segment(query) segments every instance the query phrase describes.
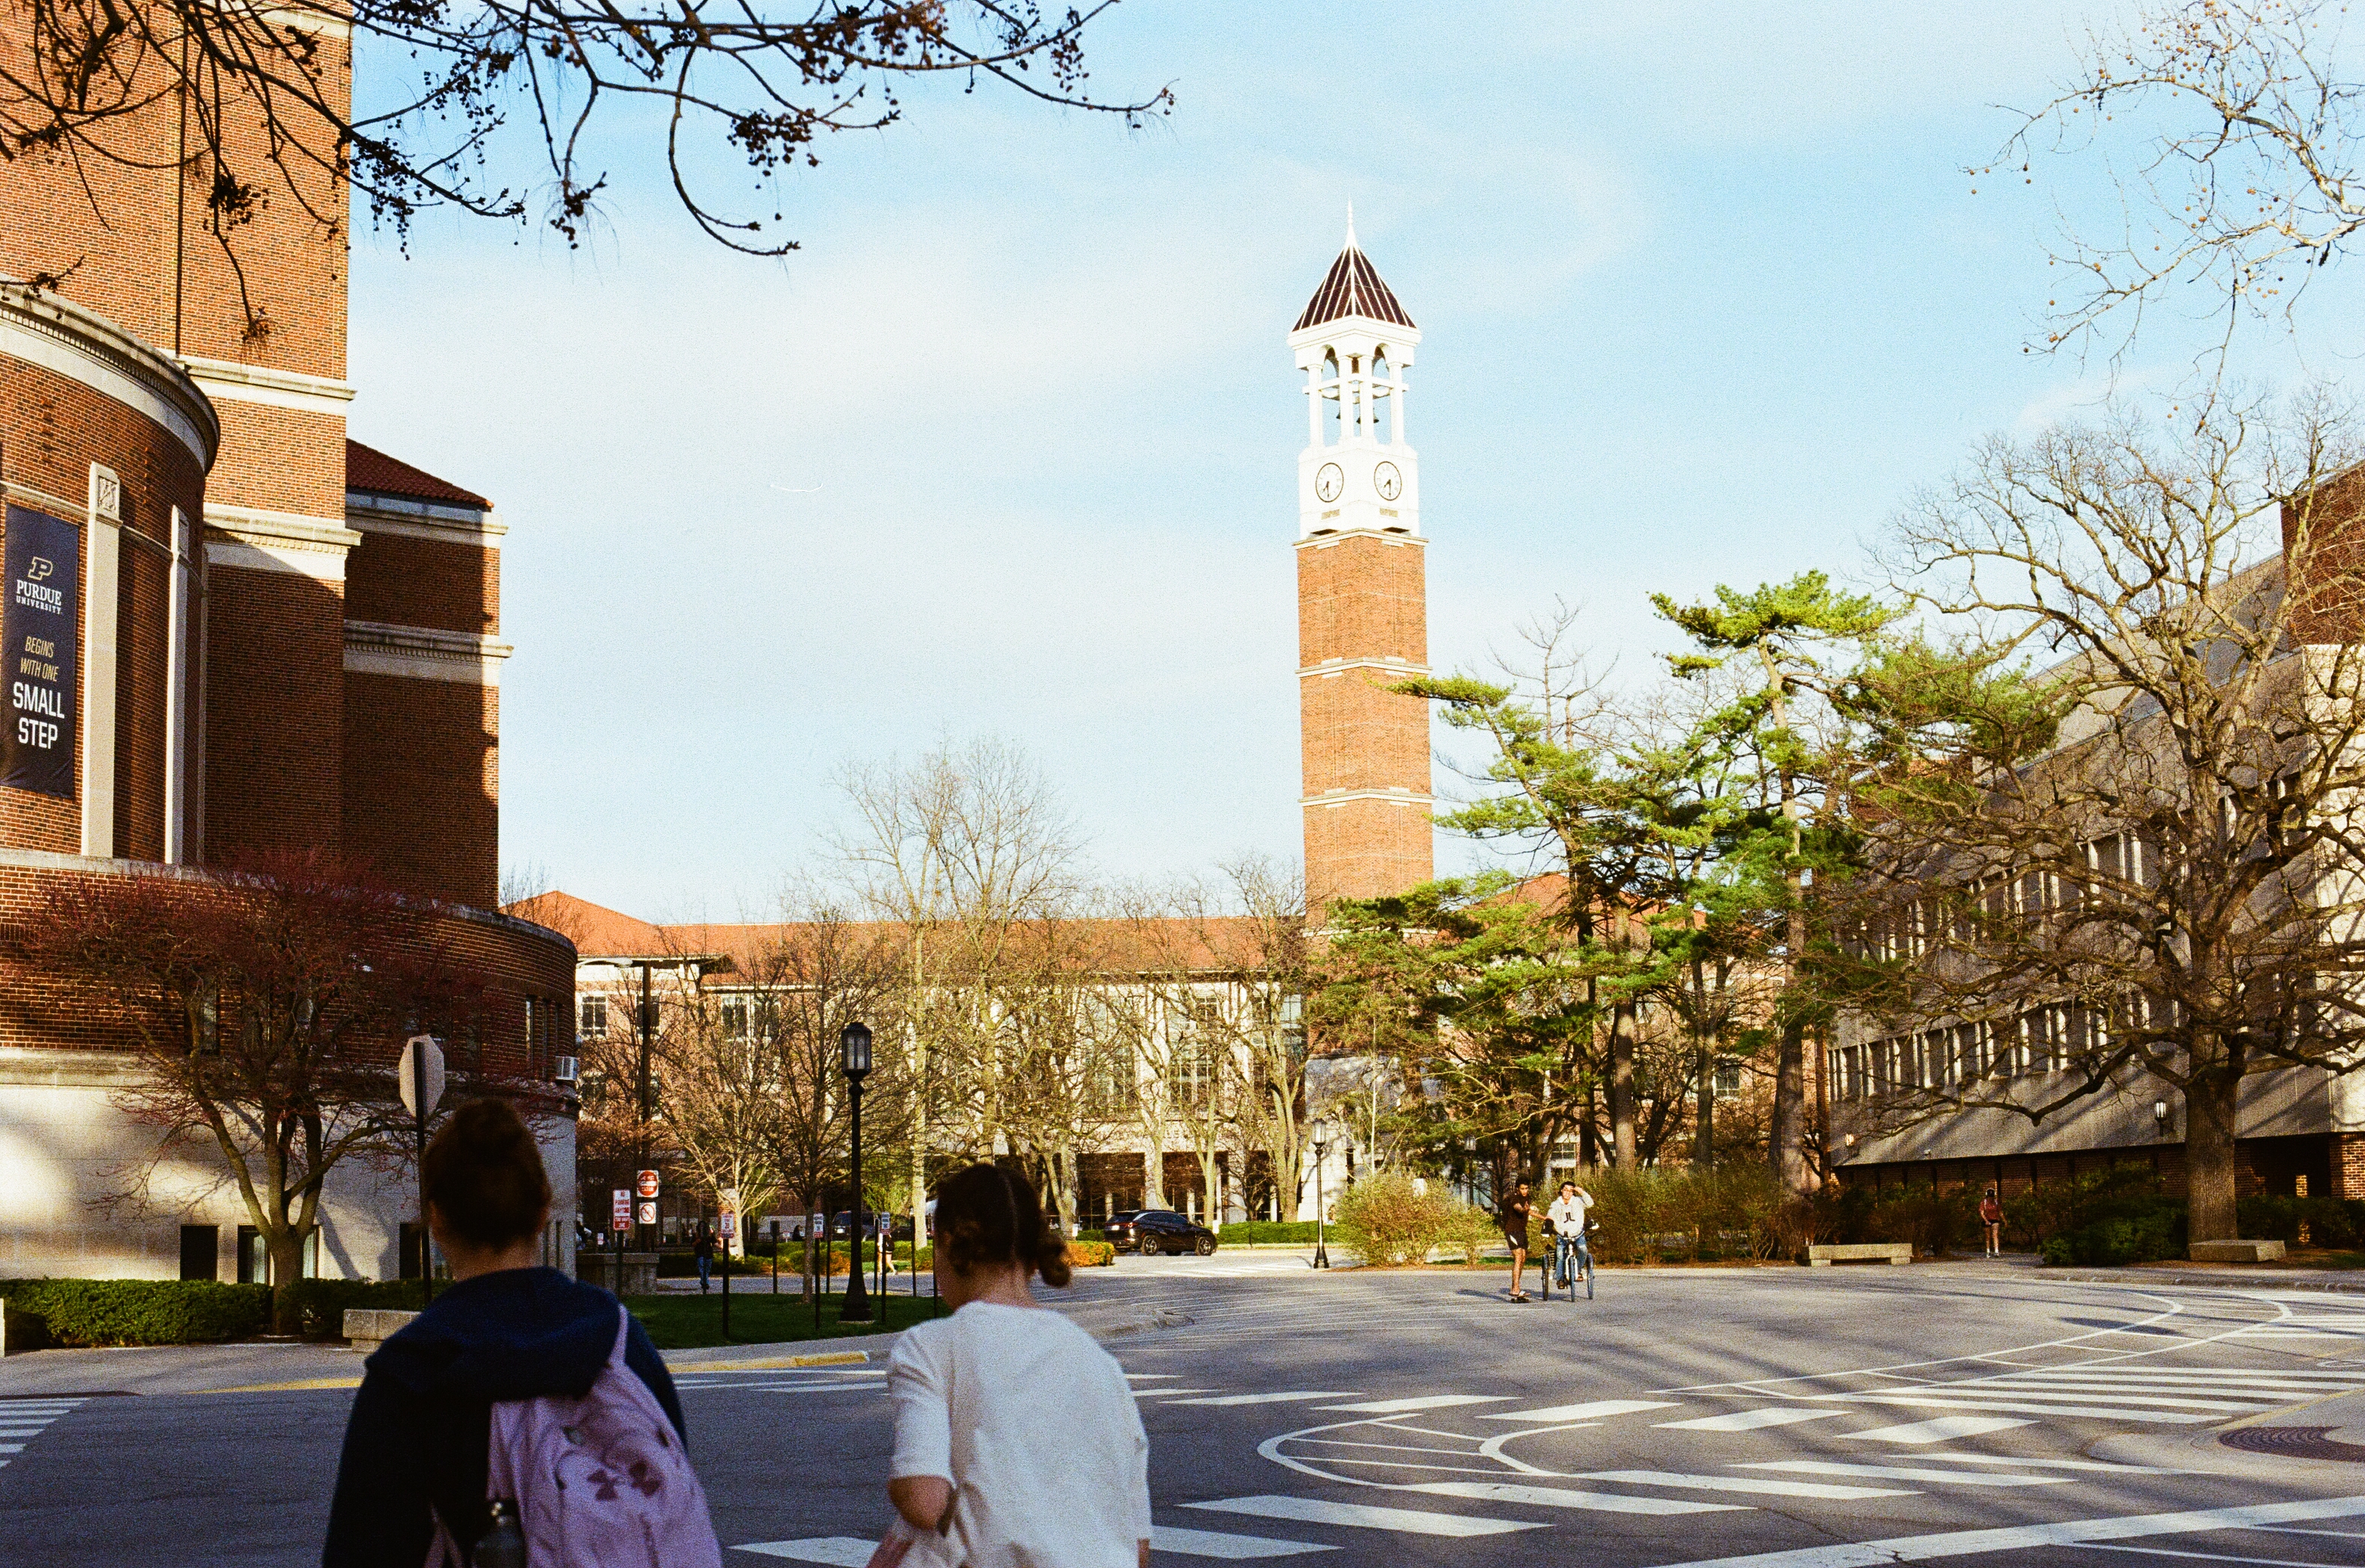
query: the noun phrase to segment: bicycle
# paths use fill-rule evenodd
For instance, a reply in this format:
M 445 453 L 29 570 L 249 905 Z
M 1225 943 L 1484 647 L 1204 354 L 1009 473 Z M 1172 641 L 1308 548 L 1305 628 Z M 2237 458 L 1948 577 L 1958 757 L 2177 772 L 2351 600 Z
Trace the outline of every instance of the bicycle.
M 1563 1289 L 1574 1301 L 1575 1279 L 1581 1274 L 1587 1300 L 1594 1299 L 1594 1265 L 1586 1234 L 1580 1233 L 1574 1237 L 1555 1233 L 1552 1266 L 1546 1279 L 1547 1294 L 1551 1278 L 1556 1276 Z M 1588 1224 L 1585 1228 L 1588 1231 L 1594 1227 Z

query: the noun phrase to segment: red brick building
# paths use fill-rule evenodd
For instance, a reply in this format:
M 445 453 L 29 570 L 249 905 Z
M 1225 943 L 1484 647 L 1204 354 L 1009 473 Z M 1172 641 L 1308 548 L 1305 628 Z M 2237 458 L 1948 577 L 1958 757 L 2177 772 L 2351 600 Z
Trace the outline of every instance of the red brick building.
M 445 949 L 481 968 L 489 990 L 494 1052 L 512 1073 L 544 1072 L 570 1039 L 550 1040 L 550 1019 L 571 1020 L 574 950 L 560 935 L 496 913 L 500 525 L 486 498 L 346 437 L 346 189 L 298 158 L 228 247 L 206 227 L 201 171 L 174 166 L 177 124 L 171 95 L 99 133 L 123 159 L 17 156 L 0 172 L 0 481 L 6 487 L 10 705 L 0 756 L 0 905 L 33 899 L 50 879 L 123 876 L 166 867 L 181 877 L 286 848 L 326 849 L 431 910 Z M 87 1200 L 138 1141 L 109 1099 L 130 1067 L 121 1043 L 77 1028 L 76 1010 L 0 971 L 0 1275 L 207 1272 L 190 1232 L 217 1231 L 219 1273 L 251 1273 L 239 1203 L 219 1191 L 138 1217 L 98 1215 Z M 394 1271 L 394 1227 L 411 1200 L 356 1176 L 334 1198 L 319 1250 L 320 1271 L 382 1276 Z M 572 1130 L 555 1092 L 545 1104 L 557 1190 L 572 1192 Z M 290 25 L 319 28 L 324 57 L 349 73 L 349 42 L 332 16 L 287 13 Z M 204 1184 L 185 1171 L 158 1191 L 196 1193 Z M 0 52 L 26 52 L 22 32 L 0 29 Z

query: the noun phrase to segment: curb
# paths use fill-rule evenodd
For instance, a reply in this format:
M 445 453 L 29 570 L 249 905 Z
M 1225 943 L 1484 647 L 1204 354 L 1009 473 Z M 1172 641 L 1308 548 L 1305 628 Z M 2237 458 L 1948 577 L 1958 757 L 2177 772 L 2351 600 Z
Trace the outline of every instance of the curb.
M 2365 1294 L 2365 1280 L 2353 1282 L 2310 1277 L 2279 1278 L 2271 1273 L 2242 1277 L 2176 1272 L 2123 1272 L 2114 1271 L 2100 1272 L 2059 1273 L 2039 1269 L 2031 1277 L 2075 1284 L 2115 1284 L 2131 1287 L 2174 1285 L 2218 1289 L 2304 1291 L 2330 1294 Z
M 727 1371 L 786 1370 L 866 1364 L 872 1359 L 869 1351 L 862 1350 L 845 1351 L 778 1357 L 677 1363 L 667 1362 L 667 1372 L 707 1372 Z

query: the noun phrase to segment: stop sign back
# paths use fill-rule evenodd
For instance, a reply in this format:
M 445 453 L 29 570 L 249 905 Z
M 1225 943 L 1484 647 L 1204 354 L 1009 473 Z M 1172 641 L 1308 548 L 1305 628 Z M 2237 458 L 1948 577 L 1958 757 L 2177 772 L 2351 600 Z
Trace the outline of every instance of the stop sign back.
M 637 1172 L 636 1186 L 637 1195 L 644 1200 L 653 1200 L 658 1198 L 660 1190 L 659 1173 L 653 1170 L 644 1170 Z

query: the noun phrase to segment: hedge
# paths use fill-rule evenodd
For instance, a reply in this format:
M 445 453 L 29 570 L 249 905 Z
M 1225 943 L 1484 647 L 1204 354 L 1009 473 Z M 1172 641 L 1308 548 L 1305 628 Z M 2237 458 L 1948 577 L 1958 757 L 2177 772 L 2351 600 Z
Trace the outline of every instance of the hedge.
M 2244 1238 L 2278 1239 L 2291 1245 L 2303 1244 L 2303 1227 L 2306 1232 L 2304 1244 L 2322 1249 L 2343 1249 L 2365 1247 L 2365 1199 L 2343 1199 L 2329 1197 L 2253 1196 L 2237 1201 L 2237 1232 Z
M 1240 1221 L 1225 1225 L 1219 1233 L 1223 1243 L 1236 1245 L 1284 1244 L 1311 1246 L 1317 1240 L 1315 1222 Z
M 36 1279 L 0 1281 L 0 1297 L 7 1303 L 9 1350 L 42 1343 L 73 1347 L 215 1342 L 257 1334 L 269 1326 L 273 1291 L 268 1285 L 174 1281 Z

